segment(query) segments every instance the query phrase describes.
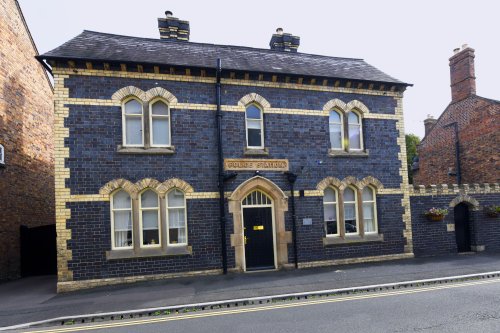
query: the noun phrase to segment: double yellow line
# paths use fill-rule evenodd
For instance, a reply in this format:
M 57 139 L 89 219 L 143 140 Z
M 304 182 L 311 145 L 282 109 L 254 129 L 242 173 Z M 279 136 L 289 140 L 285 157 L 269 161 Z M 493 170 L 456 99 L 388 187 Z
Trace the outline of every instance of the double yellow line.
M 121 327 L 165 322 L 201 318 L 264 311 L 291 308 L 314 305 L 377 298 L 418 293 L 455 288 L 472 286 L 496 283 L 500 282 L 500 279 L 492 279 L 468 282 L 441 285 L 430 287 L 425 287 L 407 290 L 400 290 L 360 295 L 356 295 L 295 302 L 262 306 L 217 311 L 200 313 L 177 315 L 166 317 L 156 317 L 147 319 L 127 321 L 122 321 L 109 323 L 84 326 L 75 326 L 56 329 L 50 329 L 27 332 L 25 333 L 47 333 L 72 332 Z

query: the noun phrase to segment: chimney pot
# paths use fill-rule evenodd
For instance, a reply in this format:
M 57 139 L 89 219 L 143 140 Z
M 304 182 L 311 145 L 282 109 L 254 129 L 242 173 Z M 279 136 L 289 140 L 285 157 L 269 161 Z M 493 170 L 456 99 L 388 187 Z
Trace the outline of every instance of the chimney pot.
M 466 43 L 462 45 L 462 50 L 466 49 L 467 47 L 468 49 L 468 44 Z
M 276 31 L 277 34 L 282 35 L 283 33 L 283 28 L 277 28 Z
M 172 12 L 167 10 L 166 12 L 165 10 L 165 16 L 168 18 L 173 16 L 173 13 Z
M 456 53 L 460 52 L 460 48 L 456 48 L 453 50 L 454 54 L 458 54 Z

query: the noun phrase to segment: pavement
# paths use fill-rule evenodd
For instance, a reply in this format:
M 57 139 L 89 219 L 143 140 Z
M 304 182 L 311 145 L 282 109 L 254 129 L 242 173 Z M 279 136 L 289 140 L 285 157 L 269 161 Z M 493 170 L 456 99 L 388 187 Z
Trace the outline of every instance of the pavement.
M 0 284 L 0 327 L 14 325 L 59 317 L 117 311 L 121 311 L 242 298 L 342 288 L 462 275 L 495 271 L 500 271 L 500 253 L 484 253 L 480 254 L 408 259 L 375 263 L 359 264 L 295 270 L 273 271 L 212 276 L 180 278 L 104 287 L 56 295 L 56 276 L 32 277 Z

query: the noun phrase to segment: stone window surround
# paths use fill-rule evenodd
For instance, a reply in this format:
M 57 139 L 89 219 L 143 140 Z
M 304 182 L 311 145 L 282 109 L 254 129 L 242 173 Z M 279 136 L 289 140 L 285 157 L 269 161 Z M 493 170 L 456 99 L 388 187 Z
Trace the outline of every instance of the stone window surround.
M 364 131 L 364 115 L 370 113 L 369 109 L 361 102 L 357 100 L 350 101 L 349 103 L 345 103 L 339 99 L 332 99 L 323 106 L 323 112 L 336 112 L 340 115 L 342 124 L 342 148 L 328 148 L 328 157 L 369 157 L 369 150 L 365 148 Z M 351 111 L 357 114 L 360 120 L 360 143 L 361 149 L 350 149 L 349 144 L 349 129 L 348 116 Z
M 172 131 L 171 110 L 174 105 L 178 102 L 177 98 L 171 93 L 165 89 L 160 87 L 153 88 L 145 92 L 138 88 L 132 86 L 128 86 L 120 89 L 112 95 L 112 100 L 121 102 L 122 108 L 122 118 L 124 113 L 124 103 L 132 98 L 133 98 L 142 103 L 142 116 L 143 122 L 142 126 L 143 130 L 143 146 L 127 146 L 124 144 L 118 145 L 117 152 L 121 154 L 151 154 L 156 155 L 160 154 L 165 155 L 175 154 L 175 148 L 172 144 L 171 135 Z M 165 103 L 169 110 L 169 124 L 170 146 L 153 146 L 151 140 L 152 140 L 151 123 L 151 104 L 158 101 L 161 101 Z M 125 131 L 124 125 L 123 121 L 122 131 Z
M 359 181 L 354 177 L 345 177 L 342 181 L 334 177 L 327 177 L 318 183 L 317 188 L 322 194 L 327 187 L 333 188 L 337 193 L 337 207 L 339 235 L 325 235 L 323 239 L 323 246 L 351 244 L 353 243 L 376 242 L 384 241 L 384 235 L 379 233 L 378 222 L 376 218 L 377 213 L 376 202 L 376 198 L 377 190 L 382 189 L 383 187 L 382 183 L 371 175 Z M 346 187 L 350 187 L 356 191 L 356 204 L 358 224 L 358 233 L 354 234 L 345 233 L 344 216 L 344 206 L 343 193 Z M 377 225 L 377 233 L 365 233 L 364 228 L 364 224 L 362 198 L 362 191 L 365 186 L 369 186 L 374 190 L 375 208 L 375 217 Z
M 133 245 L 133 249 L 113 249 L 105 252 L 107 260 L 148 257 L 179 255 L 192 255 L 192 248 L 189 244 L 181 244 L 177 245 L 169 244 L 167 235 L 168 231 L 166 212 L 166 194 L 175 188 L 181 191 L 185 194 L 194 192 L 194 189 L 185 181 L 175 178 L 169 179 L 161 183 L 154 179 L 146 178 L 134 184 L 128 180 L 122 179 L 117 179 L 109 182 L 100 189 L 99 193 L 102 195 L 107 195 L 111 197 L 115 193 L 122 189 L 130 195 L 132 202 L 132 212 L 133 230 L 132 228 Z M 156 248 L 141 247 L 140 238 L 139 216 L 140 212 L 139 206 L 140 194 L 149 188 L 159 195 L 160 206 L 160 218 L 161 246 Z M 186 220 L 187 218 L 187 210 L 186 212 Z

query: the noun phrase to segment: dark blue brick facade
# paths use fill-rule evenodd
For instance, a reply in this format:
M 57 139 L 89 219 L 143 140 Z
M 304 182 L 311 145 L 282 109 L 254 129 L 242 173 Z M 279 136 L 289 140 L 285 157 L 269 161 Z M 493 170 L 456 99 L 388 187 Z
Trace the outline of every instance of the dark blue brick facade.
M 72 194 L 96 194 L 103 185 L 118 177 L 134 182 L 147 177 L 162 181 L 174 177 L 188 182 L 196 192 L 217 192 L 217 153 L 215 111 L 171 109 L 172 145 L 176 147 L 174 155 L 125 155 L 117 153 L 117 146 L 122 144 L 122 116 L 120 107 L 106 106 L 68 105 L 70 112 L 65 122 L 70 134 L 66 142 L 71 156 L 65 161 L 71 176 L 66 183 Z M 285 158 L 289 160 L 290 169 L 299 175 L 295 189 L 314 190 L 319 181 L 327 177 L 343 178 L 353 176 L 360 179 L 370 175 L 381 181 L 386 188 L 399 188 L 402 181 L 399 171 L 398 153 L 396 120 L 364 119 L 364 143 L 369 152 L 369 157 L 329 157 L 328 117 L 266 113 L 264 117 L 265 145 L 270 154 L 264 158 Z M 74 255 L 69 265 L 75 280 L 79 280 L 216 269 L 221 269 L 221 255 L 217 200 L 213 199 L 188 200 L 188 221 L 189 243 L 193 248 L 193 256 L 159 257 L 113 260 L 106 260 L 105 252 L 111 249 L 109 202 L 70 203 L 71 216 L 67 224 L 73 235 L 68 245 Z M 323 206 L 321 197 L 296 197 L 298 229 L 299 262 L 305 262 L 404 253 L 404 246 L 401 195 L 378 195 L 377 199 L 379 228 L 385 241 L 324 247 Z M 324 104 L 335 97 L 346 102 L 356 99 L 364 103 L 374 114 L 393 114 L 397 103 L 393 97 L 242 86 L 223 85 L 222 105 L 237 105 L 238 100 L 249 93 L 259 93 L 275 108 L 322 110 Z M 71 98 L 110 99 L 113 93 L 126 86 L 135 86 L 145 91 L 155 87 L 162 87 L 175 95 L 180 103 L 215 104 L 214 84 L 85 76 L 72 76 L 64 81 Z M 245 138 L 244 112 L 224 112 L 223 122 L 224 158 L 244 158 Z M 284 191 L 290 189 L 283 172 L 264 171 L 261 175 L 271 180 Z M 235 264 L 234 248 L 230 247 L 229 236 L 233 231 L 232 215 L 227 210 L 228 262 L 232 268 Z M 237 177 L 227 183 L 226 191 L 231 191 L 256 173 L 240 171 Z M 286 231 L 292 229 L 291 212 L 285 212 Z M 302 226 L 302 218 L 312 218 L 313 225 Z M 288 244 L 289 262 L 293 262 L 293 246 Z
M 457 253 L 457 245 L 455 236 L 455 232 L 447 232 L 447 224 L 454 224 L 455 218 L 453 208 L 448 207 L 450 203 L 457 195 L 436 195 L 434 196 L 415 196 L 411 197 L 412 224 L 413 236 L 414 252 L 416 256 L 430 256 Z M 496 251 L 500 250 L 500 222 L 498 217 L 494 218 L 488 217 L 482 209 L 476 211 L 470 210 L 470 228 L 471 246 L 478 246 L 484 245 L 486 251 Z M 444 220 L 439 222 L 433 221 L 428 221 L 423 212 L 432 207 L 447 208 L 449 213 Z M 485 194 L 469 195 L 479 202 L 480 206 L 497 205 L 500 201 L 500 193 L 494 193 L 490 194 Z

